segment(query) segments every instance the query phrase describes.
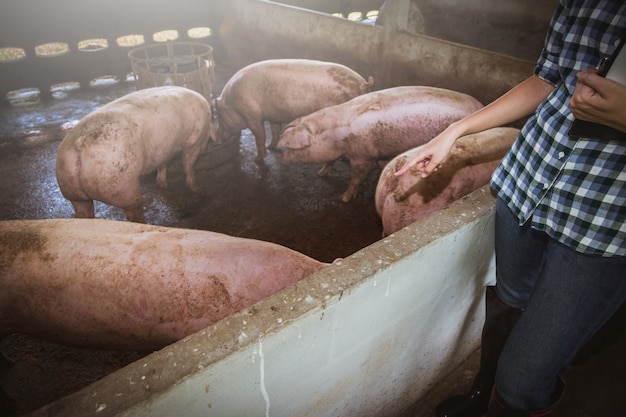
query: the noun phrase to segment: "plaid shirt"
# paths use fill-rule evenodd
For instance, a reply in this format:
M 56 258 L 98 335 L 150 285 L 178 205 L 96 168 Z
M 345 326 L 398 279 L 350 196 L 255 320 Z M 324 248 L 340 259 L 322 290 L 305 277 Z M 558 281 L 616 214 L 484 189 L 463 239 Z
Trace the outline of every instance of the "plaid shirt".
M 499 198 L 503 199 L 519 219 L 520 226 L 530 220 L 534 229 L 546 232 L 549 236 L 581 253 L 604 256 L 626 256 L 626 142 L 586 139 L 573 140 L 568 137 L 568 131 L 574 118 L 568 105 L 576 84 L 576 73 L 583 69 L 597 66 L 603 57 L 611 54 L 619 43 L 619 37 L 626 24 L 626 2 L 622 0 L 562 0 L 553 17 L 542 52 L 535 69 L 535 75 L 554 85 L 555 89 L 528 120 L 514 144 L 492 176 L 491 184 Z

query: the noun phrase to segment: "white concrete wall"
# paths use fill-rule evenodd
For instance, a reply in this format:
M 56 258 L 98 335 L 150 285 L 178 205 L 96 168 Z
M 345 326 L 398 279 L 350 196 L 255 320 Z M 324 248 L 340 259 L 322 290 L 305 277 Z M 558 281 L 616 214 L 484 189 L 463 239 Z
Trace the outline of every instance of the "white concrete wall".
M 445 209 L 378 242 L 311 276 L 245 311 L 241 312 L 110 375 L 75 394 L 31 414 L 35 416 L 225 416 L 395 416 L 410 406 L 477 348 L 482 325 L 484 286 L 494 281 L 493 238 L 493 198 L 486 186 Z

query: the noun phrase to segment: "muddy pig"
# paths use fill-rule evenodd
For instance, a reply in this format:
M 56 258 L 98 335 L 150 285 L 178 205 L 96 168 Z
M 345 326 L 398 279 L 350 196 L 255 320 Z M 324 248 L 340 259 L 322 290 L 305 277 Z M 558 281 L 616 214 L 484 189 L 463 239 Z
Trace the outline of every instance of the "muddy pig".
M 199 191 L 194 170 L 197 159 L 207 148 L 209 137 L 213 135 L 210 105 L 202 95 L 184 87 L 169 86 L 151 88 L 137 91 L 110 102 L 84 117 L 63 139 L 58 150 L 56 162 L 56 176 L 62 195 L 72 203 L 78 218 L 94 218 L 94 199 L 124 209 L 127 220 L 145 223 L 140 186 L 140 177 L 157 170 L 157 184 L 163 188 L 167 187 L 167 165 L 177 154 L 182 153 L 182 162 L 187 186 L 194 191 Z
M 20 333 L 66 345 L 106 349 L 148 351 L 161 348 L 251 305 L 319 270 L 327 265 L 298 252 L 277 244 L 258 240 L 234 237 L 214 232 L 162 227 L 129 222 L 97 219 L 51 219 L 47 220 L 0 220 L 0 339 L 12 333 Z
M 350 160 L 351 176 L 349 187 L 341 196 L 341 201 L 348 202 L 356 196 L 360 185 L 377 161 L 387 161 L 400 153 L 429 141 L 453 122 L 481 108 L 482 104 L 472 97 L 455 91 L 425 86 L 403 86 L 376 91 L 362 95 L 344 103 L 325 108 L 295 120 L 286 126 L 280 135 L 278 146 L 282 151 L 280 158 L 281 162 L 286 164 L 298 162 L 313 163 L 327 163 L 318 175 L 325 175 L 332 171 L 332 162 L 343 156 Z
M 373 81 L 372 77 L 367 81 L 355 71 L 341 64 L 307 59 L 274 59 L 254 63 L 241 69 L 227 82 L 220 95 L 214 102 L 219 122 L 216 141 L 220 142 L 248 127 L 255 137 L 257 149 L 257 160 L 262 160 L 266 155 L 266 142 L 265 121 L 269 122 L 272 132 L 272 140 L 268 148 L 275 148 L 281 126 L 297 118 L 328 106 L 344 102 L 359 95 L 370 91 Z
M 504 155 L 508 151 L 519 132 L 516 128 L 495 128 L 478 133 L 461 137 L 455 143 L 441 168 L 426 178 L 422 178 L 415 167 L 398 178 L 394 174 L 419 151 L 419 146 L 394 157 L 383 169 L 376 188 L 375 201 L 376 209 L 383 222 L 383 236 L 389 235 L 437 210 L 446 207 L 454 201 L 474 191 L 489 182 L 490 177 Z

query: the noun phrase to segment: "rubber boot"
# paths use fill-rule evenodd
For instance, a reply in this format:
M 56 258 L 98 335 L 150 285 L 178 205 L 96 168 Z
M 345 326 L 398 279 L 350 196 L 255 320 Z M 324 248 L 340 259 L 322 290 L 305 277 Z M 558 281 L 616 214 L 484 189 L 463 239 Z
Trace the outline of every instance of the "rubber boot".
M 494 388 L 488 407 L 486 417 L 551 417 L 555 416 L 556 410 L 565 389 L 565 383 L 560 377 L 558 380 L 551 398 L 551 405 L 544 409 L 531 411 L 517 410 L 508 407 L 505 403 L 499 396 L 496 389 Z
M 497 364 L 500 354 L 511 330 L 521 314 L 522 310 L 510 307 L 501 302 L 496 295 L 493 287 L 487 287 L 486 294 L 486 315 L 482 333 L 481 344 L 480 369 L 468 393 L 448 398 L 439 404 L 435 411 L 436 417 L 481 417 L 486 413 L 494 383 Z

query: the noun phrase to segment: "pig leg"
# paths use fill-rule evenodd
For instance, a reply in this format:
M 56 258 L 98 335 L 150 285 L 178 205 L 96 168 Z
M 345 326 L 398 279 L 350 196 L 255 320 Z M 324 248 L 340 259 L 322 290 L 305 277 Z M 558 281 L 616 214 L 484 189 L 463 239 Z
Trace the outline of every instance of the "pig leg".
M 167 183 L 167 162 L 164 163 L 158 167 L 156 181 L 158 186 L 163 189 L 167 189 L 168 188 Z
M 332 174 L 334 171 L 334 165 L 335 161 L 328 161 L 330 162 L 326 162 L 324 166 L 319 170 L 317 175 L 320 176 L 326 176 Z
M 83 201 L 72 200 L 71 203 L 74 209 L 77 218 L 95 218 L 95 213 L 94 204 L 93 200 Z
M 118 200 L 114 202 L 107 202 L 107 203 L 123 209 L 125 213 L 127 220 L 138 223 L 146 223 L 143 210 L 143 205 L 139 178 L 137 178 L 130 183 L 117 184 L 117 195 L 120 196 Z
M 255 138 L 257 149 L 257 156 L 254 161 L 259 161 L 264 159 L 267 154 L 265 143 L 266 145 L 266 138 L 264 122 L 262 121 L 256 121 L 258 122 L 249 123 L 249 128 L 253 134 Z
M 206 150 L 207 146 L 207 142 L 205 140 L 203 143 L 195 145 L 187 149 L 183 150 L 182 157 L 182 162 L 186 180 L 186 184 L 188 188 L 195 192 L 200 192 L 200 188 L 197 184 L 195 174 L 195 167 L 197 160 L 202 153 Z
M 270 122 L 270 126 L 272 135 L 272 139 L 270 145 L 267 147 L 270 149 L 276 149 L 279 138 L 280 133 L 282 126 L 282 124 L 278 123 L 274 123 Z
M 374 162 L 369 160 L 356 162 L 352 160 L 350 161 L 351 171 L 351 176 L 350 183 L 347 189 L 340 197 L 343 202 L 347 202 L 356 197 L 360 185 L 365 179 L 370 170 L 374 164 Z
M 143 210 L 142 204 L 141 203 L 137 206 L 130 207 L 124 209 L 127 220 L 130 221 L 138 223 L 146 223 Z

